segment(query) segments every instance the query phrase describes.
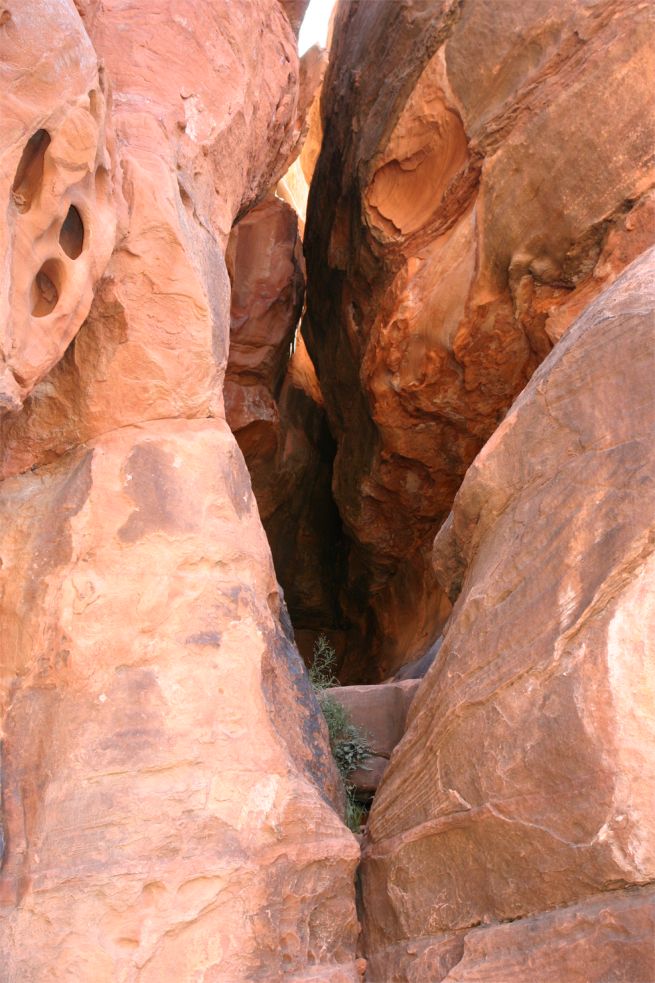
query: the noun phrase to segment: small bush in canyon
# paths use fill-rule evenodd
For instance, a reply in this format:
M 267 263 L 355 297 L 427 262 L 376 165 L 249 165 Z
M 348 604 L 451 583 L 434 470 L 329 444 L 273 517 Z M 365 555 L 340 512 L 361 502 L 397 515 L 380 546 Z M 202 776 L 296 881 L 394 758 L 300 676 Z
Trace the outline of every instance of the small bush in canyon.
M 334 650 L 325 636 L 320 634 L 314 645 L 312 664 L 309 670 L 310 681 L 315 692 L 327 724 L 332 754 L 344 784 L 346 795 L 346 823 L 352 831 L 358 831 L 364 816 L 364 808 L 356 801 L 356 789 L 348 780 L 351 774 L 359 768 L 366 768 L 365 763 L 371 752 L 366 736 L 357 728 L 350 718 L 348 712 L 340 703 L 329 696 L 327 691 L 339 683 L 334 674 L 336 658 Z

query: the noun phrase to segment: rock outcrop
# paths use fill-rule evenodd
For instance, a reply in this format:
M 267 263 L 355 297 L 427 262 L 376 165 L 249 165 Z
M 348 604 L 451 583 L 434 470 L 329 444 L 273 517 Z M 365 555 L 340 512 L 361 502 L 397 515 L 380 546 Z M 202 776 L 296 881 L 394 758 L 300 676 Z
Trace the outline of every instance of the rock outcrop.
M 392 759 L 373 804 L 363 865 L 365 925 L 372 980 L 507 980 L 520 964 L 533 980 L 650 981 L 655 973 L 653 938 L 653 883 L 655 879 L 655 691 L 655 542 L 652 523 L 655 512 L 655 250 L 650 250 L 594 301 L 547 358 L 469 470 L 433 550 L 439 581 L 455 603 L 442 648 L 413 701 L 407 732 Z
M 354 685 L 343 687 L 334 687 L 329 690 L 329 698 L 341 704 L 346 711 L 350 720 L 367 741 L 370 753 L 363 766 L 354 771 L 349 777 L 349 782 L 360 792 L 373 794 L 376 790 L 387 768 L 392 753 L 404 734 L 408 712 L 419 684 L 419 680 L 405 680 L 373 685 Z
M 0 27 L 0 74 L 3 118 L 0 148 L 0 194 L 6 219 L 0 226 L 0 256 L 3 272 L 3 287 L 0 298 L 0 414 L 19 411 L 26 397 L 60 359 L 90 309 L 95 285 L 103 273 L 114 246 L 115 220 L 108 177 L 110 164 L 103 83 L 96 53 L 72 4 L 42 5 L 37 17 L 35 3 L 14 3 L 2 8 Z
M 304 301 L 304 262 L 296 212 L 281 199 L 270 195 L 234 226 L 228 243 L 227 260 L 232 287 L 230 349 L 224 389 L 226 416 L 248 465 L 259 512 L 270 543 L 276 571 L 296 631 L 321 630 L 340 624 L 338 592 L 342 575 L 342 530 L 330 488 L 334 448 L 315 372 L 302 340 L 296 333 Z
M 245 455 L 256 445 L 268 446 L 275 443 L 273 434 L 278 424 L 277 402 L 284 379 L 296 330 L 304 302 L 305 280 L 301 241 L 299 237 L 297 216 L 291 207 L 272 194 L 251 210 L 232 230 L 227 248 L 227 262 L 231 285 L 231 312 L 230 347 L 224 392 L 227 419 L 239 440 Z
M 646 0 L 385 0 L 339 3 L 330 56 L 314 48 L 299 62 L 295 39 L 308 0 L 3 0 L 0 9 L 0 421 L 0 983 L 356 983 L 508 983 L 652 983 L 655 978 L 655 323 L 654 18 Z M 369 740 L 373 758 L 343 786 L 330 750 L 328 729 L 303 664 L 324 631 L 325 675 L 363 684 L 330 689 Z M 340 816 L 359 829 L 356 796 L 372 810 L 363 836 L 352 836 Z
M 97 983 L 319 978 L 337 983 L 357 978 L 354 960 L 357 925 L 352 881 L 359 848 L 336 814 L 341 795 L 324 725 L 295 647 L 241 453 L 224 418 L 222 391 L 230 332 L 230 293 L 224 251 L 233 222 L 275 185 L 296 151 L 299 128 L 298 63 L 290 24 L 277 0 L 146 5 L 88 1 L 8 2 L 0 14 L 3 67 L 1 168 L 9 232 L 3 229 L 2 304 L 13 320 L 1 341 L 4 371 L 0 501 L 0 690 L 1 762 L 0 976 L 8 983 L 47 979 Z
M 345 3 L 338 8 L 322 103 L 325 136 L 310 193 L 307 224 L 308 314 L 303 327 L 338 445 L 333 489 L 345 527 L 354 541 L 345 593 L 361 641 L 353 640 L 353 680 L 374 681 L 422 654 L 437 635 L 449 611 L 430 574 L 430 546 L 469 465 L 542 359 L 584 306 L 653 240 L 653 147 L 655 132 L 650 91 L 654 73 L 654 22 L 648 4 L 624 0 L 491 3 L 486 0 L 382 0 L 376 3 Z

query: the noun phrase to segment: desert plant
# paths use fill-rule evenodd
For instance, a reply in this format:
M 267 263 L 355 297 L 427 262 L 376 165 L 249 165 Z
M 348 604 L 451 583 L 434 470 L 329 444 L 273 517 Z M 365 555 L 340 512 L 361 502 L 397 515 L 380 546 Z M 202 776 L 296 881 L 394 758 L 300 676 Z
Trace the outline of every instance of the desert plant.
M 309 675 L 310 681 L 317 695 L 322 694 L 324 690 L 338 684 L 334 671 L 336 660 L 336 655 L 325 634 L 320 634 L 314 643 L 312 657 L 312 663 L 309 669 Z
M 366 767 L 365 763 L 371 752 L 367 738 L 353 723 L 347 710 L 339 702 L 328 695 L 327 690 L 339 683 L 334 674 L 335 662 L 335 652 L 325 635 L 320 635 L 314 644 L 312 665 L 309 670 L 310 680 L 327 724 L 331 751 L 344 785 L 346 800 L 345 821 L 351 830 L 358 831 L 365 813 L 364 809 L 357 800 L 355 787 L 347 780 L 356 769 Z
M 359 832 L 366 816 L 366 808 L 357 800 L 355 787 L 350 784 L 345 784 L 346 799 L 345 814 L 345 822 L 349 829 L 354 832 Z

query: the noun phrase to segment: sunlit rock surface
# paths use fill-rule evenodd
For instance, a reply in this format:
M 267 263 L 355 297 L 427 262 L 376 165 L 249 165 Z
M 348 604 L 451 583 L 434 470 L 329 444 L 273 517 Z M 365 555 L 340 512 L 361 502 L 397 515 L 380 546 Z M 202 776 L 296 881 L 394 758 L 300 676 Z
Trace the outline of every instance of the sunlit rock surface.
M 90 309 L 95 285 L 104 272 L 114 245 L 115 220 L 110 191 L 110 141 L 106 129 L 106 91 L 96 53 L 72 4 L 12 3 L 2 9 L 0 29 L 0 80 L 2 87 L 2 127 L 0 133 L 0 194 L 4 218 L 0 226 L 0 414 L 18 411 L 31 391 L 61 357 Z
M 456 603 L 441 650 L 414 698 L 405 737 L 396 750 L 373 804 L 363 865 L 363 899 L 368 953 L 379 969 L 388 962 L 398 980 L 441 979 L 498 981 L 511 978 L 519 964 L 532 969 L 532 980 L 650 980 L 653 974 L 652 883 L 655 879 L 655 577 L 653 523 L 655 512 L 655 250 L 650 250 L 590 305 L 535 375 L 468 472 L 433 551 L 438 580 Z M 511 926 L 469 929 L 518 918 Z M 626 975 L 606 975 L 625 960 Z
M 0 92 L 3 119 L 12 122 L 2 160 L 7 229 L 3 229 L 2 299 L 13 317 L 0 345 L 7 366 L 0 448 L 0 694 L 1 760 L 0 975 L 4 982 L 161 983 L 186 980 L 321 979 L 335 983 L 355 979 L 356 919 L 353 878 L 359 848 L 338 817 L 342 797 L 323 722 L 294 644 L 242 455 L 224 419 L 222 392 L 230 330 L 230 287 L 223 253 L 234 221 L 274 186 L 295 152 L 299 133 L 298 63 L 291 26 L 277 0 L 186 3 L 58 2 L 9 3 L 0 11 L 0 41 L 9 85 Z M 30 284 L 50 249 L 68 278 L 58 292 L 35 278 L 52 311 L 28 305 Z M 32 141 L 29 162 L 22 168 L 23 150 L 42 128 L 52 137 Z M 85 231 L 68 214 L 75 205 Z

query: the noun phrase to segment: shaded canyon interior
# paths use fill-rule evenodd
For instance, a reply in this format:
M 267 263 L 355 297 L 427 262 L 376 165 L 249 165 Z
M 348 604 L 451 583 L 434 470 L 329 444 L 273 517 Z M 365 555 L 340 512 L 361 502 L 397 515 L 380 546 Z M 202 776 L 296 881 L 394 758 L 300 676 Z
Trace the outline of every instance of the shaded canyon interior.
M 297 50 L 307 0 L 0 0 L 0 568 L 0 983 L 302 983 L 655 983 L 655 8 L 644 0 L 336 0 L 327 49 Z M 321 635 L 334 649 L 337 699 L 370 738 L 370 764 L 353 779 L 371 807 L 358 833 L 344 825 L 345 793 L 307 667 Z

